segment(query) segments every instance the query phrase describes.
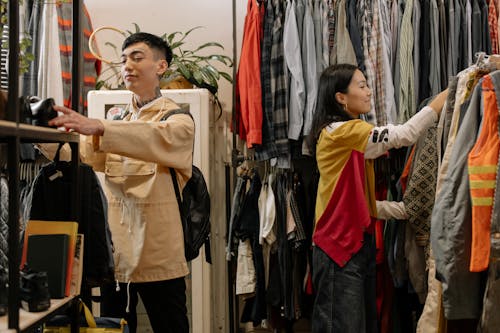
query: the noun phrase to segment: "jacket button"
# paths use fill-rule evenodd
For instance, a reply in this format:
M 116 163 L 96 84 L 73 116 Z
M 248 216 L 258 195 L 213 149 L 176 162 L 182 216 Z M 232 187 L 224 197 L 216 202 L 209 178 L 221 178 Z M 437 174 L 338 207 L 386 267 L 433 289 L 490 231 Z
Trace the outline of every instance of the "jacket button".
M 493 234 L 493 237 L 496 239 L 500 239 L 500 232 L 497 232 Z

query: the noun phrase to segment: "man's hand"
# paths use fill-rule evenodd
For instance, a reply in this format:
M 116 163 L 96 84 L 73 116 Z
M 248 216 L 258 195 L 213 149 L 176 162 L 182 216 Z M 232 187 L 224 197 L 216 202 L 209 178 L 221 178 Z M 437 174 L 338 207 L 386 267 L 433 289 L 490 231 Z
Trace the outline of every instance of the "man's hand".
M 81 134 L 86 135 L 97 135 L 102 136 L 104 132 L 104 127 L 100 120 L 88 118 L 75 111 L 65 107 L 61 106 L 54 106 L 55 110 L 63 113 L 63 114 L 49 121 L 49 125 L 59 127 L 63 126 L 68 130 L 73 130 Z

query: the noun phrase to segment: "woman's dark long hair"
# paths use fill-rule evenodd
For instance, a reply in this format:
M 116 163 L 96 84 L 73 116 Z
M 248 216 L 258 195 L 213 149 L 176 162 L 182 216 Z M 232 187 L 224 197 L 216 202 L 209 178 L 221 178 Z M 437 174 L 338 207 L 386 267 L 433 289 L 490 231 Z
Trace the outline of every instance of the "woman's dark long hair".
M 329 67 L 324 70 L 320 76 L 316 108 L 312 123 L 311 131 L 308 138 L 308 143 L 311 150 L 315 153 L 316 143 L 323 128 L 332 122 L 341 121 L 345 121 L 353 119 L 344 109 L 342 105 L 336 100 L 335 96 L 337 92 L 346 93 L 355 71 L 359 68 L 350 64 L 337 64 Z

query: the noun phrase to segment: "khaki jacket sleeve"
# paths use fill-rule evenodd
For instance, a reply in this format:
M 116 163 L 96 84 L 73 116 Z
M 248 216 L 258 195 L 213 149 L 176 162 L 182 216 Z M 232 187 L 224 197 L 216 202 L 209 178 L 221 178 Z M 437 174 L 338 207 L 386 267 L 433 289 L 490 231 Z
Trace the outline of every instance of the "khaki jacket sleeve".
M 103 120 L 104 129 L 104 133 L 98 144 L 98 150 L 101 152 L 112 153 L 144 161 L 157 163 L 163 166 L 178 169 L 190 169 L 192 164 L 192 160 L 194 136 L 194 123 L 189 115 L 181 114 L 170 116 L 167 121 L 162 122 L 126 121 L 117 121 Z
M 104 172 L 106 156 L 106 153 L 98 151 L 99 146 L 100 138 L 99 136 L 90 136 L 80 135 L 80 156 L 83 162 L 91 166 L 96 171 Z

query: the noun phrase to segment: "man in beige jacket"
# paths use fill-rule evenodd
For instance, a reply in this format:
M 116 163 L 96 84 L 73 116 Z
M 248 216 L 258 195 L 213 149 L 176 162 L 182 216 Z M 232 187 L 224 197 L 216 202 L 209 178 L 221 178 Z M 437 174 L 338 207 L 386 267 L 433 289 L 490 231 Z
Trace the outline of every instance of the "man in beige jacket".
M 114 249 L 116 288 L 116 304 L 122 305 L 118 314 L 128 319 L 131 333 L 136 332 L 137 321 L 135 309 L 138 301 L 137 294 L 141 296 L 153 329 L 157 333 L 173 332 L 178 333 L 189 332 L 186 307 L 185 282 L 184 277 L 189 273 L 184 254 L 183 231 L 169 167 L 176 168 L 181 189 L 191 176 L 194 134 L 194 122 L 188 114 L 176 114 L 162 121 L 170 111 L 180 108 L 172 101 L 160 95 L 159 80 L 172 58 L 172 52 L 167 43 L 157 36 L 145 33 L 136 33 L 126 39 L 122 47 L 121 70 L 127 89 L 133 92 L 133 98 L 122 121 L 90 119 L 68 108 L 56 107 L 63 114 L 51 121 L 51 125 L 63 126 L 68 130 L 73 130 L 83 135 L 80 150 L 83 161 L 93 166 L 95 170 L 105 172 L 105 190 L 109 205 L 108 214 Z

